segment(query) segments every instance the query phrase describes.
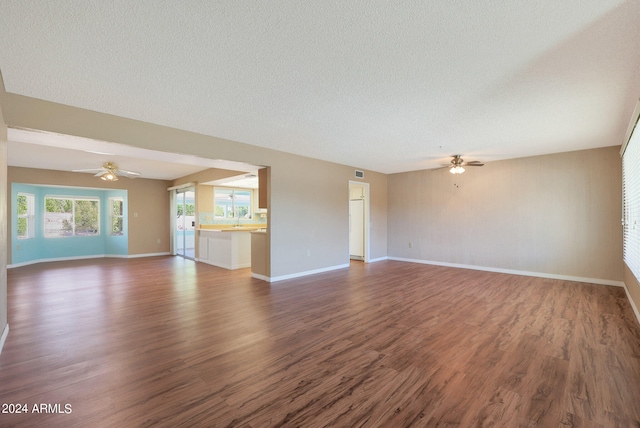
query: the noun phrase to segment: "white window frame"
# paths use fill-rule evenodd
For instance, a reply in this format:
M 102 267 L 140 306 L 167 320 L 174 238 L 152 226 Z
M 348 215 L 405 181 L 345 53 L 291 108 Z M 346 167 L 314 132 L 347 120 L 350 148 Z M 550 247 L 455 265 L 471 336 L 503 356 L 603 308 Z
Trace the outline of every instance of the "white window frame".
M 229 219 L 238 219 L 235 216 L 235 191 L 250 192 L 249 200 L 248 217 L 241 217 L 247 219 L 252 219 L 254 215 L 255 199 L 255 193 L 254 189 L 246 188 L 239 188 L 219 186 L 214 186 L 214 199 L 213 203 L 214 207 L 214 219 L 220 220 Z M 215 214 L 216 210 L 216 201 L 215 196 L 217 190 L 224 190 L 231 191 L 232 201 L 232 207 L 231 209 L 234 214 L 233 218 L 224 216 L 220 217 Z
M 46 239 L 53 238 L 53 239 L 62 238 L 72 238 L 93 237 L 100 236 L 101 232 L 100 222 L 101 214 L 100 198 L 88 196 L 86 197 L 59 195 L 44 195 L 43 206 L 43 234 Z M 71 235 L 59 235 L 47 234 L 48 227 L 46 227 L 47 219 L 47 205 L 46 203 L 47 199 L 53 199 L 70 200 L 72 201 L 71 216 Z M 97 216 L 97 228 L 96 233 L 89 235 L 78 235 L 76 231 L 76 223 L 75 219 L 76 203 L 78 201 L 88 201 L 97 202 L 98 211 Z
M 17 240 L 18 239 L 22 240 L 27 239 L 33 239 L 35 236 L 34 229 L 35 221 L 34 223 L 35 211 L 35 195 L 28 193 L 18 192 L 18 198 L 25 197 L 27 201 L 27 212 L 21 215 L 18 211 L 18 201 L 16 198 L 16 210 L 18 222 L 19 225 L 20 219 L 26 219 L 26 235 L 20 235 L 16 229 Z
M 120 197 L 110 197 L 109 200 L 109 236 L 124 236 L 124 198 Z M 113 228 L 113 221 L 118 218 L 121 219 L 121 228 L 120 233 L 114 233 Z M 114 202 L 119 201 L 122 206 L 122 213 L 118 214 L 114 212 Z
M 622 149 L 623 213 L 622 223 L 623 225 L 623 258 L 625 263 L 636 277 L 640 279 L 640 130 L 638 126 L 638 118 L 640 115 L 640 102 L 639 102 L 634 113 L 631 124 L 627 133 L 629 137 Z

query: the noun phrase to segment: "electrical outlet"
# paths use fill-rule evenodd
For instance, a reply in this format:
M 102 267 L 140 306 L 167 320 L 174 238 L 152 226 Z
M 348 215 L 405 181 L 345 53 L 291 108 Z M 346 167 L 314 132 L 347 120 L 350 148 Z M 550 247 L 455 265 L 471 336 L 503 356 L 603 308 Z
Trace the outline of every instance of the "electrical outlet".
M 311 252 L 310 249 L 307 249 L 307 256 L 311 256 Z
M 159 239 L 157 239 L 157 243 L 160 244 L 161 242 L 161 240 Z
M 413 248 L 413 246 L 412 242 L 409 242 L 408 244 L 409 248 Z

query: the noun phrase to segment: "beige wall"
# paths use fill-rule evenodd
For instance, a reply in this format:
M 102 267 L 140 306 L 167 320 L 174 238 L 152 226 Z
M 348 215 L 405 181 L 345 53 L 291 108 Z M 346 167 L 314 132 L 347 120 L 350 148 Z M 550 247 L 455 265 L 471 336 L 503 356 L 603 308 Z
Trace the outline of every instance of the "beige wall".
M 269 228 L 271 239 L 271 276 L 275 277 L 301 271 L 306 271 L 349 263 L 349 226 L 348 222 L 349 202 L 349 180 L 354 180 L 354 168 L 313 159 L 280 153 L 271 166 L 269 178 Z M 386 175 L 365 170 L 365 177 L 362 181 L 370 184 L 371 202 L 371 258 L 386 257 Z M 318 260 L 323 260 L 324 264 L 319 264 Z
M 217 138 L 62 105 L 8 93 L 3 101 L 7 125 L 73 135 L 169 152 L 177 152 L 213 159 L 223 159 L 259 165 L 270 166 L 269 238 L 271 277 L 279 277 L 308 271 L 328 268 L 348 263 L 348 181 L 354 177 L 354 168 Z M 365 171 L 365 181 L 370 183 L 371 201 L 371 258 L 386 257 L 386 175 Z
M 207 185 L 198 185 L 196 188 L 196 208 L 197 212 L 214 212 L 214 190 L 213 186 Z
M 166 253 L 170 252 L 169 239 L 170 232 L 169 219 L 169 193 L 166 189 L 170 186 L 170 182 L 161 180 L 135 179 L 122 178 L 116 182 L 107 182 L 98 179 L 91 174 L 87 174 L 28 168 L 9 167 L 7 186 L 3 186 L 10 193 L 10 183 L 40 184 L 97 188 L 106 189 L 120 189 L 128 191 L 128 218 L 129 230 L 128 251 L 129 255 L 137 255 L 161 253 Z M 11 236 L 7 236 L 9 260 L 11 260 Z
M 446 170 L 413 172 L 390 175 L 388 181 L 389 207 L 388 256 L 550 274 L 618 281 L 623 281 L 621 217 L 621 161 L 618 147 L 606 148 L 491 162 L 480 168 L 471 168 L 457 177 Z
M 365 170 L 365 181 L 371 184 L 371 259 L 390 256 L 621 281 L 623 277 L 620 226 L 620 162 L 616 147 L 495 162 L 456 177 L 443 170 L 436 172 L 421 171 L 387 176 Z M 276 277 L 348 263 L 348 181 L 353 179 L 354 168 L 221 139 L 37 100 L 8 93 L 3 99 L 5 119 L 8 125 L 81 136 L 146 148 L 270 166 L 270 229 L 271 275 Z
M 6 251 L 0 251 L 0 339 L 8 324 L 7 309 L 7 267 L 8 256 Z M 5 96 L 4 86 L 1 74 L 0 75 L 0 183 L 7 183 L 7 128 L 3 116 L 2 102 Z M 8 232 L 7 186 L 0 185 L 0 248 L 7 248 Z M 3 346 L 0 342 L 0 352 Z
M 169 182 L 160 180 L 146 180 L 136 179 L 128 186 L 129 216 L 129 255 L 137 255 L 159 253 L 168 253 L 170 249 L 170 240 L 169 193 L 167 189 Z
M 382 177 L 378 174 L 371 174 L 365 171 L 365 178 L 361 181 L 370 183 L 370 231 L 371 249 L 370 256 L 372 260 L 385 257 L 387 256 L 388 219 L 387 204 L 388 197 L 387 192 L 388 178 L 387 174 Z

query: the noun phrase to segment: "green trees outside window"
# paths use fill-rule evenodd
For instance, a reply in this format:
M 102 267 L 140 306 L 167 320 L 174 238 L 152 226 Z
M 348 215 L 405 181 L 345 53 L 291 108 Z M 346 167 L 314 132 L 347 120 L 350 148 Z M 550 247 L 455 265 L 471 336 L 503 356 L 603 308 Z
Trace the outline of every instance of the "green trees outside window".
M 113 198 L 109 200 L 110 204 L 110 223 L 111 227 L 110 234 L 116 236 L 120 236 L 124 234 L 124 222 L 123 224 L 124 207 L 123 200 L 119 198 Z
M 34 237 L 34 202 L 35 198 L 34 195 L 19 193 L 17 199 L 17 239 L 29 239 Z
M 95 199 L 67 198 L 63 197 L 45 197 L 45 210 L 44 219 L 45 223 L 44 232 L 44 237 L 86 236 L 90 236 L 99 235 L 99 200 Z
M 178 217 L 182 216 L 185 210 L 186 212 L 186 216 L 194 216 L 195 214 L 195 204 L 190 204 L 188 203 L 184 205 L 182 204 L 178 204 L 177 207 L 177 213 Z

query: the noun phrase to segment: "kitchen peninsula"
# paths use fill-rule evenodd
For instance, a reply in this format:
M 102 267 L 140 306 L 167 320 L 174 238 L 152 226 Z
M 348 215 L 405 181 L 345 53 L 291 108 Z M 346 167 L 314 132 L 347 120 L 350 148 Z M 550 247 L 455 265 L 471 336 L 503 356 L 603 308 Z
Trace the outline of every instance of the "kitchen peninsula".
M 198 231 L 198 261 L 231 270 L 251 267 L 251 232 L 255 232 L 264 229 L 264 226 L 258 225 L 250 226 L 235 226 L 215 229 L 211 228 L 200 228 Z

